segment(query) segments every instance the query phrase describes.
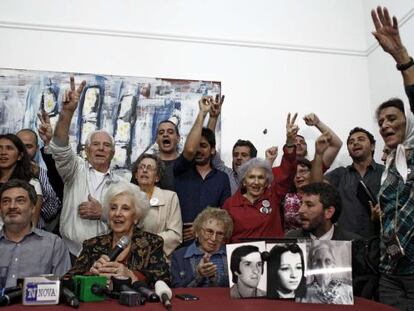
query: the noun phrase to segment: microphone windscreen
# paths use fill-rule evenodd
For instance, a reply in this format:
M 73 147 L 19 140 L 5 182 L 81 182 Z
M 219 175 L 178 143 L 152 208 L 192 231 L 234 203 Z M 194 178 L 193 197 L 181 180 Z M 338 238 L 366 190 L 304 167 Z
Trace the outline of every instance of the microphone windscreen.
M 117 243 L 117 245 L 123 249 L 125 249 L 129 243 L 129 237 L 126 235 L 125 235 L 120 238 L 120 239 Z
M 168 296 L 168 299 L 171 299 L 172 297 L 172 292 L 168 285 L 163 281 L 162 280 L 158 280 L 155 284 L 155 291 L 157 295 L 161 298 L 164 294 Z
M 115 248 L 111 251 L 108 255 L 110 261 L 114 261 L 124 249 L 128 246 L 129 242 L 129 237 L 125 235 L 120 238 L 120 239 L 116 244 Z

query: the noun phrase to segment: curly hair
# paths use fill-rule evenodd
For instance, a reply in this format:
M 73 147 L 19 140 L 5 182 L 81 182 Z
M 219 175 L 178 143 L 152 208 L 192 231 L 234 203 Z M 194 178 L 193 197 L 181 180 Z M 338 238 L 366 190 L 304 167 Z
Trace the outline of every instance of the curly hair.
M 233 223 L 232 219 L 226 210 L 220 208 L 212 207 L 208 207 L 202 211 L 196 218 L 193 223 L 194 231 L 199 234 L 200 234 L 202 227 L 207 220 L 212 219 L 223 222 L 225 231 L 224 236 L 225 241 L 229 241 L 231 237 L 233 229 Z

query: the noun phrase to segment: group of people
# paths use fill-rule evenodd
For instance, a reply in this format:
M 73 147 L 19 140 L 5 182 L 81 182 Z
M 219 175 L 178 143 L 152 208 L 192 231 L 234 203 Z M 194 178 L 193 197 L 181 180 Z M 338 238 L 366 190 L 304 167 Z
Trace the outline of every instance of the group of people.
M 132 180 L 126 180 L 111 169 L 110 164 L 115 152 L 114 138 L 101 129 L 90 133 L 85 142 L 86 160 L 76 155 L 69 142 L 69 129 L 80 98 L 86 84 L 85 80 L 76 87 L 74 77 L 70 78 L 70 89 L 64 92 L 58 121 L 53 132 L 47 113 L 40 113 L 38 135 L 44 141 L 41 153 L 48 170 L 36 165 L 35 158 L 39 146 L 37 133 L 30 129 L 24 129 L 15 134 L 0 135 L 0 215 L 4 224 L 0 234 L 0 266 L 8 266 L 7 286 L 14 286 L 17 278 L 44 273 L 63 275 L 85 274 L 127 277 L 152 284 L 161 279 L 177 287 L 230 286 L 229 279 L 233 280 L 232 293 L 242 298 L 258 286 L 242 286 L 244 262 L 254 262 L 256 271 L 263 272 L 262 258 L 257 258 L 257 250 L 241 250 L 230 259 L 231 279 L 229 273 L 225 243 L 261 238 L 304 237 L 316 240 L 351 240 L 369 237 L 376 234 L 381 238 L 379 297 L 382 302 L 402 307 L 413 302 L 414 274 L 414 213 L 412 169 L 414 158 L 413 148 L 414 62 L 401 42 L 395 17 L 391 18 L 386 7 L 371 11 L 375 29 L 374 35 L 383 49 L 394 58 L 402 74 L 410 105 L 398 99 L 391 99 L 379 106 L 376 115 L 381 135 L 388 149 L 385 166 L 374 162 L 375 138 L 366 130 L 357 126 L 351 130 L 346 142 L 352 162 L 350 166 L 337 168 L 327 173 L 342 145 L 341 139 L 313 113 L 304 117 L 306 124 L 317 128 L 322 133 L 315 143 L 315 156 L 308 160 L 306 139 L 298 133 L 297 114 L 286 116 L 286 140 L 280 166 L 272 166 L 278 154 L 277 146 L 266 149 L 265 159 L 257 158 L 257 150 L 250 141 L 240 139 L 234 144 L 232 168 L 227 167 L 216 152 L 215 129 L 225 97 L 203 97 L 199 102 L 199 110 L 181 153 L 177 149 L 180 138 L 178 125 L 169 120 L 162 121 L 157 128 L 158 154 L 141 154 L 131 168 Z M 289 271 L 305 265 L 300 248 L 290 246 L 285 249 L 276 248 L 269 253 L 281 266 L 285 262 L 297 262 L 295 267 L 289 264 Z M 378 199 L 378 205 L 365 206 L 356 196 L 361 179 Z M 111 261 L 107 255 L 122 236 L 128 236 L 130 242 L 116 259 Z M 291 297 L 296 290 L 278 289 L 270 282 L 267 293 L 272 297 Z M 45 231 L 59 213 L 59 237 Z M 302 278 L 296 285 L 306 291 Z M 333 284 L 321 282 L 322 291 Z M 202 126 L 208 116 L 208 127 Z

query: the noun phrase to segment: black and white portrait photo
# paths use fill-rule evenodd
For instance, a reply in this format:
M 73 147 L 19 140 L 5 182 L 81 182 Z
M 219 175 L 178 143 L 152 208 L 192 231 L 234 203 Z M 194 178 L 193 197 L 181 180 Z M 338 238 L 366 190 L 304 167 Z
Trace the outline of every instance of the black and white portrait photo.
M 229 263 L 229 274 L 230 294 L 231 298 L 249 298 L 266 296 L 265 285 L 266 278 L 262 277 L 265 268 L 262 254 L 265 250 L 265 242 L 254 242 L 248 243 L 230 244 L 226 245 Z
M 267 266 L 267 297 L 275 299 L 289 299 L 302 298 L 305 296 L 306 286 L 306 280 L 304 274 L 305 270 L 306 246 L 305 244 L 292 243 L 279 243 L 277 244 L 267 244 L 266 247 L 268 251 Z
M 326 241 L 315 240 L 310 243 L 310 247 L 308 253 L 308 261 L 307 268 L 305 273 L 307 282 L 306 291 L 306 296 L 299 301 L 309 303 L 340 304 L 353 304 L 352 276 L 351 241 Z

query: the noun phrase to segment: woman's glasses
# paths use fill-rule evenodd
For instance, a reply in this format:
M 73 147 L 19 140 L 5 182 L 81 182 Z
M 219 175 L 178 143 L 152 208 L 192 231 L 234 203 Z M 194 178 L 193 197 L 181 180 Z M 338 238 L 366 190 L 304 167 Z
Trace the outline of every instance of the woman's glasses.
M 201 228 L 204 233 L 205 237 L 208 238 L 212 238 L 215 233 L 215 238 L 218 240 L 223 240 L 224 236 L 224 233 L 219 231 L 215 231 L 209 228 Z

